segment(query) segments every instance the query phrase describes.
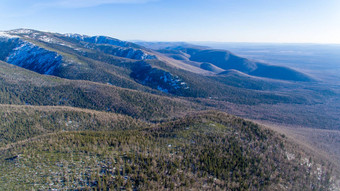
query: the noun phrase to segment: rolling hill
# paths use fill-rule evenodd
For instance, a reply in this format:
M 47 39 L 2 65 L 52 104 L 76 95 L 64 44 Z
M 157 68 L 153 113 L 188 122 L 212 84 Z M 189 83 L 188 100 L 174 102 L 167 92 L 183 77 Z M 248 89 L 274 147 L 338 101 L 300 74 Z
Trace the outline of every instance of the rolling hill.
M 288 67 L 276 66 L 254 61 L 244 58 L 238 56 L 230 52 L 225 50 L 211 49 L 204 47 L 192 47 L 189 45 L 182 46 L 173 46 L 165 47 L 165 50 L 157 50 L 163 53 L 165 53 L 175 59 L 182 60 L 187 60 L 195 62 L 201 63 L 200 68 L 211 71 L 215 73 L 219 73 L 223 70 L 228 70 L 233 69 L 254 76 L 269 78 L 274 79 L 294 81 L 302 81 L 304 82 L 313 81 L 314 79 L 305 74 L 289 68 Z

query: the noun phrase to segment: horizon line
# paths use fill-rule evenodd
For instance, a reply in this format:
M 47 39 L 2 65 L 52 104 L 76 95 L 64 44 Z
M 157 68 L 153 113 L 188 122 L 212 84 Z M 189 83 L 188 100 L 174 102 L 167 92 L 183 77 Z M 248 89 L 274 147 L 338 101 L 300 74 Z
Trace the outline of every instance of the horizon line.
M 340 46 L 340 43 L 320 42 L 274 42 L 272 41 L 264 42 L 238 41 L 222 41 L 208 40 L 198 41 L 188 40 L 190 41 L 182 40 L 142 40 L 136 39 L 132 40 L 126 39 L 121 39 L 112 35 L 100 35 L 102 34 L 97 35 L 81 34 L 76 32 L 72 33 L 68 32 L 69 33 L 58 32 L 47 30 L 43 30 L 28 28 L 21 27 L 17 28 L 8 30 L 0 30 L 0 32 L 6 32 L 16 30 L 31 30 L 35 31 L 51 33 L 68 34 L 77 34 L 91 36 L 105 36 L 118 39 L 119 40 L 131 42 L 145 42 L 158 43 L 162 42 L 167 43 L 209 43 L 220 44 L 224 43 L 229 44 L 235 43 L 240 44 L 272 44 L 293 45 L 331 45 Z

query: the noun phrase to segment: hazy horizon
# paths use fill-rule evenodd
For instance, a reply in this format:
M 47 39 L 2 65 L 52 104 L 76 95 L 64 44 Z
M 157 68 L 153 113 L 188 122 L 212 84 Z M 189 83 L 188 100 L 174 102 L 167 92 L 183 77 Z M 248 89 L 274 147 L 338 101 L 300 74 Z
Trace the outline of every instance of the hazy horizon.
M 20 0 L 5 0 L 0 2 L 0 29 L 5 30 L 20 28 L 26 28 L 63 33 L 77 33 L 91 35 L 105 35 L 124 40 L 202 42 L 236 42 L 259 43 L 305 43 L 328 44 L 340 44 L 340 8 L 340 2 L 336 0 L 327 0 L 323 1 L 313 0 L 307 0 L 295 1 L 291 0 L 283 1 L 255 0 L 251 1 L 222 0 L 145 0 L 86 0 L 82 1 L 76 0 L 32 0 L 28 1 Z
M 338 43 L 331 43 L 305 42 L 256 42 L 236 41 L 186 41 L 174 40 L 170 41 L 164 40 L 153 40 L 133 39 L 121 39 L 111 35 L 104 35 L 106 36 L 114 38 L 121 40 L 132 42 L 140 42 L 161 43 L 186 43 L 200 45 L 204 46 L 204 44 L 217 44 L 215 45 L 222 44 L 247 44 L 252 45 L 250 44 L 258 45 L 262 45 L 260 44 L 267 45 L 317 45 L 322 45 L 339 46 L 340 48 L 340 42 Z M 74 32 L 76 33 L 64 32 L 54 31 L 44 30 L 40 30 L 43 32 L 57 33 L 64 34 L 77 34 L 91 36 L 96 36 L 101 34 L 94 34 L 80 33 Z M 0 32 L 4 32 L 8 31 L 21 29 L 28 30 L 37 30 L 39 29 L 32 28 L 28 28 L 18 27 L 20 28 L 5 29 L 7 30 L 0 29 Z

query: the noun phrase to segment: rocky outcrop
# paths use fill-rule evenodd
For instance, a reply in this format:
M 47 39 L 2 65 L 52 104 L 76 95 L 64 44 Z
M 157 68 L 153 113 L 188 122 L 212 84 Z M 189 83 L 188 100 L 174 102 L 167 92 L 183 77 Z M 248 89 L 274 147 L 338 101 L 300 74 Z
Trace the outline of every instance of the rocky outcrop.
M 168 72 L 157 68 L 152 68 L 148 63 L 142 62 L 140 62 L 135 65 L 131 74 L 131 77 L 135 79 L 138 82 L 142 84 L 161 91 L 167 93 L 171 93 L 175 94 L 180 95 L 186 90 L 189 89 L 188 85 L 181 79 L 179 77 Z
M 8 37 L 2 36 L 0 39 L 0 47 L 4 51 L 1 51 L 0 59 L 10 64 L 16 65 L 39 73 L 44 74 L 52 75 L 56 69 L 61 65 L 62 61 L 62 56 L 55 52 L 50 51 L 28 42 L 15 37 L 15 38 Z
M 87 48 L 89 48 L 101 51 L 101 52 L 115 56 L 132 59 L 139 60 L 153 59 L 157 59 L 157 57 L 153 55 L 150 55 L 139 49 L 122 47 L 118 47 L 107 45 L 95 45 L 91 44 L 93 45 L 88 45 Z

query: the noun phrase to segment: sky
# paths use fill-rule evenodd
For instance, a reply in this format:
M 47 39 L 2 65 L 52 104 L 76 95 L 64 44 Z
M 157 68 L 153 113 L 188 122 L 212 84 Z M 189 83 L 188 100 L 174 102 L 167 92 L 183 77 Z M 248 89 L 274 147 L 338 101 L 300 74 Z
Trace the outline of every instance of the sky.
M 7 30 L 19 28 L 25 28 L 62 33 L 75 33 L 91 35 L 105 35 L 124 40 L 167 41 L 185 41 L 189 42 L 198 41 L 229 42 L 267 42 L 290 43 L 325 43 L 340 44 L 340 0 L 0 0 L 0 30 Z

